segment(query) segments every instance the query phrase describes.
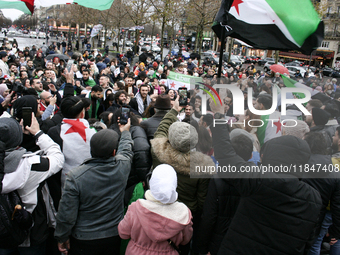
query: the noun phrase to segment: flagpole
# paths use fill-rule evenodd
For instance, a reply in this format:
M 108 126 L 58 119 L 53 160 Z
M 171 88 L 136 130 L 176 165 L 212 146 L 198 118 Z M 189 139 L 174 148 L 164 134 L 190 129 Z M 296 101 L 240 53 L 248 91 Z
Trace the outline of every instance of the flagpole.
M 223 53 L 225 41 L 225 27 L 222 27 L 221 39 L 220 54 L 219 62 L 218 73 L 217 78 L 220 78 L 221 77 L 222 69 L 223 57 Z

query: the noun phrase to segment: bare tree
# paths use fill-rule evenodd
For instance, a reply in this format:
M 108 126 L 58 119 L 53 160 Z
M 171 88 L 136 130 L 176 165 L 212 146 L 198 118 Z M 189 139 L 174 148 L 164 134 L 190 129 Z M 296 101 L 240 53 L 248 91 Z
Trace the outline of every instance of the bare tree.
M 164 44 L 163 42 L 165 27 L 173 18 L 173 17 L 178 15 L 177 11 L 182 9 L 184 6 L 183 5 L 184 1 L 176 0 L 150 0 L 151 3 L 155 10 L 154 16 L 160 21 L 161 27 L 161 59 L 163 59 L 163 48 Z
M 195 47 L 195 51 L 199 46 L 199 54 L 201 54 L 202 44 L 203 33 L 204 29 L 210 28 L 220 7 L 220 2 L 215 0 L 191 0 L 188 5 L 186 11 L 188 15 L 187 21 L 190 26 L 196 25 L 197 37 Z
M 141 26 L 145 25 L 149 10 L 151 6 L 150 1 L 148 0 L 124 0 L 127 12 L 127 15 L 131 21 L 135 26 Z M 137 47 L 139 40 L 140 34 L 139 29 L 136 29 L 135 48 L 134 52 L 137 53 Z

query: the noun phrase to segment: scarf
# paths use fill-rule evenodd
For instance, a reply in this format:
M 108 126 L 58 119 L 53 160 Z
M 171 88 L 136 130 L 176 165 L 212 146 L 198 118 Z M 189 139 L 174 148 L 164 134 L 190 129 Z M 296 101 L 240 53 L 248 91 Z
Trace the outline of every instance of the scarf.
M 144 108 L 143 100 L 139 92 L 138 92 L 135 97 L 136 97 L 136 99 L 138 106 L 138 112 L 142 115 L 145 109 Z M 147 105 L 149 105 L 151 101 L 151 100 L 148 94 L 146 99 L 147 101 Z
M 23 155 L 26 153 L 26 149 L 20 147 L 16 149 L 6 150 L 5 155 L 4 163 L 5 167 L 4 172 L 7 173 L 11 173 L 15 171 L 16 171 L 17 168 Z
M 88 110 L 89 118 L 92 118 L 92 109 L 93 111 L 92 107 L 93 109 L 92 105 L 91 92 L 89 94 L 89 98 L 91 101 L 90 109 Z M 99 100 L 96 100 L 96 104 L 95 115 L 96 120 L 97 118 L 97 114 L 100 104 Z

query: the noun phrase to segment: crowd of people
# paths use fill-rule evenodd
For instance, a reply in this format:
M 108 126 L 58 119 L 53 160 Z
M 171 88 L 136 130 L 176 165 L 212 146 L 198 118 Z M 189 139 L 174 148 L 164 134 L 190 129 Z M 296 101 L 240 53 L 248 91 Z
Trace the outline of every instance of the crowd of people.
M 269 127 L 249 123 L 266 122 L 271 116 L 253 114 L 247 105 L 250 101 L 257 110 L 271 109 L 273 90 L 285 87 L 284 78 L 278 73 L 257 71 L 253 65 L 246 68 L 226 63 L 223 67 L 221 79 L 217 77 L 217 68 L 213 63 L 205 62 L 200 65 L 198 59 L 185 60 L 168 55 L 162 60 L 154 60 L 148 51 L 140 54 L 138 62 L 132 63 L 133 55 L 118 54 L 112 58 L 95 50 L 86 50 L 82 53 L 72 51 L 72 46 L 56 45 L 19 49 L 17 43 L 4 42 L 0 50 L 0 187 L 2 199 L 0 213 L 3 220 L 0 224 L 0 255 L 29 254 L 179 254 L 295 254 L 319 254 L 324 244 L 329 244 L 329 254 L 340 254 L 340 192 L 339 173 L 340 151 L 340 89 L 337 80 L 326 77 L 317 69 L 313 76 L 296 74 L 292 78 L 314 91 L 313 97 L 305 106 L 310 115 L 305 115 L 294 104 L 287 107 L 287 123 L 294 121 L 295 125 L 276 124 L 271 127 L 276 132 L 268 132 Z M 224 103 L 215 105 L 213 98 L 207 99 L 197 87 L 188 90 L 187 104 L 180 103 L 180 95 L 177 90 L 168 87 L 167 78 L 171 72 L 202 78 L 203 83 L 213 87 L 219 84 L 237 85 L 244 95 L 245 114 L 233 114 L 233 96 L 227 86 L 217 89 Z M 196 166 L 214 167 L 219 166 L 249 167 L 256 166 L 296 166 L 310 169 L 318 165 L 335 171 L 306 171 L 302 174 L 273 172 L 264 178 L 257 173 L 245 176 L 238 171 L 220 174 L 213 173 L 191 176 Z M 75 60 L 68 70 L 65 57 L 47 57 L 56 52 Z M 207 113 L 203 115 L 202 100 L 207 100 Z M 279 104 L 275 114 L 284 120 Z M 248 100 L 248 87 L 253 89 L 252 99 Z M 224 124 L 214 125 L 216 119 L 225 120 Z

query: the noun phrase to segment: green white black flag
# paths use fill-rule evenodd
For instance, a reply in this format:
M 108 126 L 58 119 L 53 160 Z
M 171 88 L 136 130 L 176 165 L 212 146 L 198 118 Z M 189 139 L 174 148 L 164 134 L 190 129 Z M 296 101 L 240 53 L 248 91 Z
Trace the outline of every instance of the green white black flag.
M 221 7 L 216 17 L 213 28 L 218 37 L 221 38 L 222 29 L 226 29 L 225 35 L 240 39 L 255 48 L 262 49 L 293 50 L 298 50 L 306 54 L 310 54 L 312 50 L 320 46 L 324 36 L 324 26 L 313 6 L 310 0 L 222 0 Z

